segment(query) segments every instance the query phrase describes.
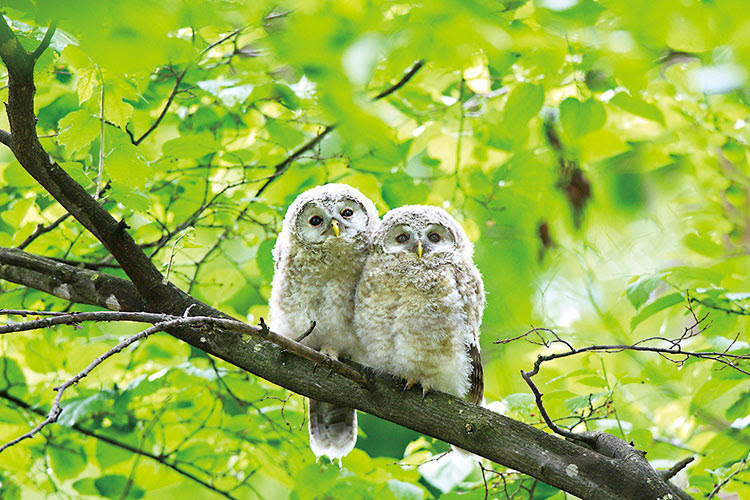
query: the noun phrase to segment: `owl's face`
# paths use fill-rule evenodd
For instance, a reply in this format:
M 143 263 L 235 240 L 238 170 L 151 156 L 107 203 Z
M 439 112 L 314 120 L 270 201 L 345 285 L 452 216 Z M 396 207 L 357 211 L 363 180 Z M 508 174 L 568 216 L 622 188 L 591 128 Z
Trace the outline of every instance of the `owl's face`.
M 359 239 L 364 236 L 368 239 L 374 223 L 377 219 L 377 213 L 374 205 L 357 190 L 348 186 L 337 184 L 329 184 L 315 188 L 301 195 L 302 199 L 298 198 L 299 204 L 295 207 L 290 207 L 290 211 L 294 214 L 293 220 L 289 221 L 292 225 L 294 234 L 302 243 L 315 245 L 322 244 L 332 239 L 337 240 L 348 241 Z
M 384 216 L 380 231 L 376 237 L 376 245 L 384 252 L 390 254 L 404 254 L 411 255 L 418 260 L 434 261 L 439 260 L 447 260 L 463 251 L 466 244 L 466 236 L 458 223 L 446 212 L 438 207 L 424 206 L 405 206 L 393 210 Z

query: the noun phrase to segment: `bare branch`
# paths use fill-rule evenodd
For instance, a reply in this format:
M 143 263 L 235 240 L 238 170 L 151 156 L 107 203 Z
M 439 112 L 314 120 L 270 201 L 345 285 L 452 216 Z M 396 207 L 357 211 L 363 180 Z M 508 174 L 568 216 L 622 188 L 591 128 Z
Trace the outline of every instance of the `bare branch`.
M 189 65 L 188 65 L 179 73 L 175 73 L 175 83 L 169 96 L 168 97 L 166 102 L 159 115 L 151 126 L 137 139 L 132 141 L 134 145 L 138 145 L 150 135 L 159 125 L 163 119 L 176 96 L 179 92 L 179 88 L 187 72 Z
M 685 468 L 688 465 L 694 461 L 695 457 L 690 456 L 678 462 L 669 469 L 665 470 L 659 472 L 663 480 L 668 480 L 672 478 Z
M 15 249 L 0 247 L 0 279 L 34 288 L 72 302 L 94 305 L 112 310 L 125 311 L 144 310 L 144 302 L 131 282 L 127 280 L 104 273 L 83 269 Z
M 715 497 L 724 486 L 735 476 L 743 470 L 746 464 L 750 458 L 750 454 L 738 462 L 736 469 L 726 477 L 718 484 L 715 487 L 706 498 L 709 500 Z
M 37 238 L 42 235 L 55 229 L 71 215 L 68 211 L 56 220 L 45 226 L 44 224 L 38 224 L 36 228 L 31 235 L 30 235 L 21 243 L 17 247 L 17 249 L 22 250 L 24 249 Z
M 4 130 L 0 130 L 0 142 L 12 150 L 13 148 L 12 136 L 10 132 Z
M 198 316 L 175 316 L 143 312 L 126 312 L 99 311 L 95 312 L 77 312 L 65 314 L 57 314 L 41 319 L 4 325 L 0 325 L 0 335 L 10 333 L 33 330 L 58 325 L 78 324 L 87 321 L 127 321 L 153 323 L 157 326 L 163 325 L 158 331 L 167 330 L 173 327 L 200 326 L 209 326 L 224 329 L 226 333 L 233 332 L 248 334 L 260 339 L 269 341 L 290 352 L 321 365 L 359 384 L 366 385 L 368 380 L 361 372 L 337 360 L 299 343 L 292 339 L 270 331 L 261 317 L 260 326 L 252 326 L 233 319 Z M 4 310 L 0 309 L 0 315 L 15 314 L 24 316 L 33 315 L 35 311 Z
M 159 125 L 165 116 L 169 108 L 177 95 L 180 91 L 179 88 L 186 75 L 189 68 L 194 64 L 198 63 L 202 57 L 204 55 L 213 48 L 217 46 L 242 32 L 248 26 L 246 25 L 235 30 L 204 48 L 200 53 L 193 61 L 189 62 L 181 72 L 177 73 L 173 71 L 175 78 L 175 82 L 173 87 L 161 112 L 154 122 L 139 138 L 132 141 L 134 145 L 138 145 L 150 135 Z
M 255 197 L 259 197 L 271 183 L 279 177 L 301 156 L 306 152 L 319 144 L 323 138 L 335 129 L 336 125 L 334 124 L 325 127 L 322 132 L 299 148 L 283 161 L 274 167 L 274 172 L 258 190 Z
M 47 417 L 30 431 L 8 442 L 0 447 L 0 453 L 6 449 L 22 441 L 33 437 L 49 424 L 56 422 L 62 411 L 60 403 L 63 394 L 65 390 L 85 377 L 95 368 L 104 361 L 113 355 L 120 352 L 131 344 L 152 334 L 178 324 L 180 320 L 175 320 L 157 324 L 130 337 L 121 342 L 111 349 L 99 356 L 93 361 L 83 370 L 67 381 L 54 389 L 57 393 Z
M 425 65 L 426 61 L 425 59 L 421 59 L 416 62 L 406 74 L 395 84 L 376 95 L 373 100 L 378 100 L 384 98 L 393 93 L 402 87 L 411 80 L 418 71 Z
M 39 58 L 49 45 L 56 30 L 57 26 L 57 22 L 56 20 L 51 23 L 39 45 L 36 48 L 30 55 L 31 58 L 35 60 Z

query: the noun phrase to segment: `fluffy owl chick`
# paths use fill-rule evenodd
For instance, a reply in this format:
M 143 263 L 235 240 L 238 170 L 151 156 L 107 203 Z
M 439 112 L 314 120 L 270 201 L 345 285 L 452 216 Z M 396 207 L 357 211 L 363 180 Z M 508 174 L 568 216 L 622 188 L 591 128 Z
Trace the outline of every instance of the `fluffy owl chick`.
M 482 401 L 483 383 L 478 337 L 485 300 L 482 279 L 472 260 L 473 248 L 462 228 L 454 218 L 440 208 L 428 206 L 405 206 L 387 212 L 373 238 L 373 250 L 366 262 L 357 289 L 355 305 L 355 330 L 364 348 L 362 361 L 377 370 L 404 378 L 408 388 L 417 383 L 421 384 L 424 394 L 433 389 L 471 400 L 477 404 Z
M 371 237 L 379 218 L 374 204 L 355 188 L 340 184 L 328 184 L 313 188 L 299 195 L 288 209 L 273 252 L 275 266 L 270 303 L 270 326 L 273 331 L 296 340 L 308 330 L 314 320 L 315 326 L 311 334 L 302 340 L 303 344 L 334 357 L 361 358 L 361 345 L 353 330 L 354 294 L 365 260 L 371 249 Z M 325 455 L 332 459 L 339 459 L 351 451 L 356 442 L 357 425 L 355 409 L 336 407 L 327 403 L 310 400 L 308 413 L 309 421 L 310 447 L 316 456 Z

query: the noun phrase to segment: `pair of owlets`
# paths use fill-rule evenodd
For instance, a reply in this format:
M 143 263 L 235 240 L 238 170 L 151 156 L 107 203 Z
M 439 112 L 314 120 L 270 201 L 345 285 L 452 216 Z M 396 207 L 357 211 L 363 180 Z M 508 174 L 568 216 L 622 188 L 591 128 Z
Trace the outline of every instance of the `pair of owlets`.
M 380 221 L 374 203 L 353 187 L 340 184 L 327 184 L 309 190 L 298 196 L 288 209 L 274 251 L 275 268 L 270 305 L 271 329 L 293 339 L 306 332 L 315 320 L 316 326 L 302 343 L 331 356 L 349 358 L 380 371 L 407 379 L 407 389 L 419 382 L 425 392 L 435 389 L 478 403 L 482 401 L 483 381 L 478 335 L 485 301 L 482 279 L 472 260 L 473 247 L 458 222 L 442 209 L 430 206 L 405 206 L 389 211 Z M 339 459 L 351 451 L 356 441 L 356 411 L 311 400 L 309 407 L 310 446 L 315 455 Z

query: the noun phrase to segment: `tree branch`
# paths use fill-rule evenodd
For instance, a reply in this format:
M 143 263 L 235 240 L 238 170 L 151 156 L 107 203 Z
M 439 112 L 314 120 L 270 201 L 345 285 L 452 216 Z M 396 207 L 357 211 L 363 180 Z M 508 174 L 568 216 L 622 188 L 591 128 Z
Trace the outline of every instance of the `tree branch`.
M 39 45 L 37 47 L 29 56 L 34 60 L 38 59 L 41 55 L 46 49 L 49 45 L 56 30 L 57 26 L 57 22 L 56 20 L 51 23 Z
M 176 287 L 164 287 L 161 283 L 162 276 L 145 254 L 140 250 L 126 230 L 126 224 L 117 221 L 49 156 L 40 144 L 36 129 L 36 118 L 34 112 L 34 98 L 35 90 L 33 76 L 35 59 L 25 51 L 4 18 L 0 18 L 0 56 L 8 69 L 9 81 L 7 112 L 13 139 L 13 151 L 23 168 L 57 200 L 69 212 L 102 243 L 121 265 L 145 300 L 157 304 L 171 302 L 186 307 L 188 302 Z
M 261 317 L 260 326 L 254 326 L 232 319 L 197 316 L 187 316 L 188 310 L 184 316 L 176 316 L 143 312 L 117 312 L 109 311 L 62 313 L 51 315 L 45 318 L 22 322 L 0 325 L 0 335 L 51 327 L 52 326 L 77 324 L 87 321 L 127 321 L 153 323 L 155 327 L 161 325 L 157 331 L 167 331 L 174 327 L 199 327 L 206 326 L 218 328 L 236 333 L 248 334 L 261 340 L 269 341 L 287 351 L 309 360 L 345 377 L 358 384 L 367 385 L 367 379 L 362 373 L 343 363 L 289 338 L 270 331 Z M 5 310 L 0 308 L 0 315 L 35 315 L 34 311 Z M 121 348 L 109 352 L 109 356 L 122 350 Z M 307 336 L 314 326 L 302 335 Z
M 9 131 L 4 130 L 0 130 L 0 143 L 1 143 L 8 147 L 9 149 L 13 150 L 13 145 L 12 136 Z
M 123 311 L 139 311 L 145 308 L 144 302 L 131 282 L 108 274 L 79 268 L 15 249 L 0 247 L 0 279 L 34 288 L 73 302 L 94 305 L 112 310 Z

